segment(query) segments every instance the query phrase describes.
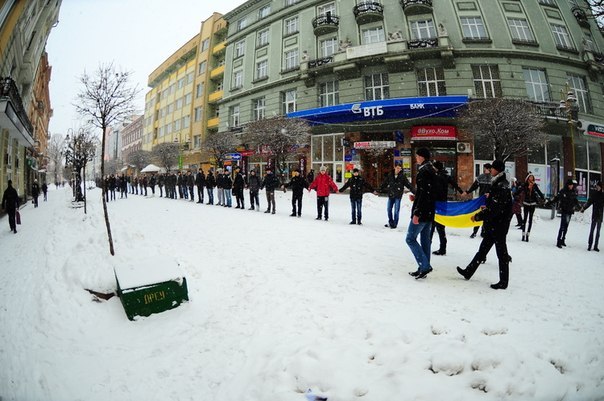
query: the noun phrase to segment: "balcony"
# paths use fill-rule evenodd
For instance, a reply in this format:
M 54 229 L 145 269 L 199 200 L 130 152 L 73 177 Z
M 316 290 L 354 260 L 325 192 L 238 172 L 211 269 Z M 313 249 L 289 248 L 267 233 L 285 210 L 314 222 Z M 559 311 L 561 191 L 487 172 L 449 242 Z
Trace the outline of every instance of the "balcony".
M 29 147 L 34 145 L 34 141 L 32 136 L 33 132 L 33 128 L 23 106 L 22 100 L 16 85 L 13 79 L 8 78 L 0 78 L 0 126 L 8 128 L 10 137 L 16 139 L 21 146 Z
M 309 60 L 308 63 L 308 68 L 311 69 L 319 67 L 332 62 L 333 61 L 333 57 L 324 57 L 319 59 Z
M 326 34 L 337 32 L 339 25 L 339 17 L 331 14 L 331 12 L 327 12 L 327 13 L 314 18 L 312 22 L 314 33 L 316 36 L 320 36 Z
M 212 92 L 208 97 L 208 103 L 215 103 L 223 98 L 224 91 L 222 90 L 217 90 L 219 91 Z
M 571 8 L 571 11 L 575 17 L 580 26 L 587 28 L 591 27 L 590 26 L 588 18 L 586 13 L 584 9 L 576 5 Z
M 438 38 L 427 38 L 429 39 L 410 40 L 408 43 L 408 48 L 411 49 L 418 49 L 431 48 L 438 47 Z
M 223 75 L 224 75 L 225 66 L 224 64 L 211 70 L 210 74 L 210 78 L 213 79 L 217 78 Z
M 213 47 L 212 52 L 213 55 L 217 55 L 224 52 L 226 48 L 226 41 L 224 41 L 219 43 Z
M 382 4 L 378 2 L 371 2 L 369 1 L 367 2 L 360 3 L 353 8 L 353 12 L 358 25 L 383 20 L 383 10 L 384 8 Z
M 413 15 L 431 13 L 433 9 L 432 4 L 432 0 L 399 0 L 405 14 L 408 15 Z
M 216 117 L 209 119 L 207 122 L 207 128 L 211 129 L 213 128 L 217 128 L 219 125 L 220 121 L 220 117 Z

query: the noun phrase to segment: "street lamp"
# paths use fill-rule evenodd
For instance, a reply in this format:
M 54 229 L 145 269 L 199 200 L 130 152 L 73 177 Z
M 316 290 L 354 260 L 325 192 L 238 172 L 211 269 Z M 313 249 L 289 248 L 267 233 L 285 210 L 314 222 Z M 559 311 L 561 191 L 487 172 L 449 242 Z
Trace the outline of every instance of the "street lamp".
M 570 90 L 568 82 L 566 84 L 566 97 L 564 97 L 564 91 L 561 90 L 560 110 L 566 114 L 566 116 L 568 127 L 569 143 L 570 151 L 565 153 L 565 171 L 567 176 L 573 179 L 577 176 L 575 171 L 576 165 L 575 156 L 574 135 L 575 127 L 578 121 L 578 112 L 579 108 L 576 96 L 573 91 Z

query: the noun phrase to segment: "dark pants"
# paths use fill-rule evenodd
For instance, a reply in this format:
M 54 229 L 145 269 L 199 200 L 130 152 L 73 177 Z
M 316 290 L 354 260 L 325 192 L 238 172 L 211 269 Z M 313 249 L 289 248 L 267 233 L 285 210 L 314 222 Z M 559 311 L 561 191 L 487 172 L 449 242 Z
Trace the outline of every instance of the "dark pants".
M 159 185 L 161 186 L 158 186 L 160 194 L 160 197 L 163 197 L 163 186 Z
M 239 207 L 243 209 L 245 207 L 244 200 L 244 193 L 243 188 L 238 188 L 238 189 L 233 191 L 236 198 L 237 207 Z
M 487 232 L 483 238 L 478 251 L 466 269 L 466 278 L 468 279 L 472 277 L 483 260 L 486 260 L 486 256 L 494 244 L 499 262 L 499 266 L 500 284 L 507 286 L 509 279 L 509 256 L 506 243 L 507 231 L 506 232 L 491 234 Z
M 351 222 L 357 223 L 361 223 L 362 217 L 362 198 L 352 198 L 351 196 L 350 200 L 351 208 Z
M 560 226 L 557 241 L 565 241 L 566 236 L 568 228 L 572 215 L 563 213 L 562 212 Z
M 193 201 L 194 201 L 194 188 L 193 186 L 189 186 L 188 188 L 190 196 L 190 200 Z
M 204 186 L 202 185 L 198 185 L 200 186 L 197 186 L 198 197 L 198 201 L 199 203 L 203 203 L 204 201 Z
M 591 247 L 593 243 L 594 248 L 598 248 L 599 241 L 600 235 L 600 231 L 602 223 L 602 221 L 598 221 L 592 220 L 588 242 L 589 247 Z M 594 230 L 595 232 L 595 241 L 593 241 L 593 240 Z
M 532 226 L 533 217 L 535 209 L 535 205 L 526 205 L 525 203 L 524 208 L 524 216 L 522 230 L 525 233 L 530 233 Z M 528 228 L 526 227 L 527 223 L 528 221 Z
M 11 231 L 16 231 L 16 209 L 7 209 L 6 211 L 8 216 L 9 224 Z
M 266 196 L 268 205 L 267 207 L 267 211 L 270 211 L 271 209 L 271 204 L 272 206 L 272 210 L 273 212 L 277 211 L 275 209 L 276 206 L 275 201 L 275 192 L 273 191 L 268 191 L 267 189 L 266 194 Z
M 213 205 L 214 203 L 214 197 L 213 188 L 211 187 L 207 187 L 208 200 L 208 204 Z
M 435 221 L 434 222 L 432 226 L 431 237 L 431 239 L 433 235 L 435 230 L 438 232 L 440 245 L 439 250 L 439 251 L 443 252 L 446 252 L 447 242 L 445 226 Z
M 318 196 L 317 199 L 317 218 L 321 218 L 323 211 L 323 207 L 324 209 L 324 219 L 328 221 L 329 213 L 328 200 L 328 196 Z
M 249 194 L 250 196 L 251 209 L 254 210 L 255 208 L 255 204 L 258 209 L 259 209 L 259 191 L 257 190 L 250 190 Z
M 33 197 L 33 201 L 34 207 L 38 207 L 38 196 L 36 195 L 34 196 Z
M 302 205 L 303 193 L 293 193 L 292 198 L 292 215 L 302 216 L 301 215 Z

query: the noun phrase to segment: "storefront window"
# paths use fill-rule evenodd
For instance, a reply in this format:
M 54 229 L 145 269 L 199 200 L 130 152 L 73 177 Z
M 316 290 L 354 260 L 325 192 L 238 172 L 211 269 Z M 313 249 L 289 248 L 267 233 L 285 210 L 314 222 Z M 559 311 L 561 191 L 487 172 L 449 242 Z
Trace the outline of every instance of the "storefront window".
M 312 158 L 313 162 L 320 161 L 321 161 L 322 157 L 322 137 L 318 136 L 316 136 L 312 138 Z
M 587 148 L 587 143 L 585 138 L 579 137 L 574 139 L 575 149 L 575 168 L 580 169 L 588 169 Z
M 600 148 L 599 142 L 589 141 L 589 156 L 590 170 L 593 171 L 598 172 L 602 170 L 602 164 Z
M 323 139 L 323 160 L 333 160 L 334 148 L 333 144 L 334 138 L 333 136 L 324 136 Z

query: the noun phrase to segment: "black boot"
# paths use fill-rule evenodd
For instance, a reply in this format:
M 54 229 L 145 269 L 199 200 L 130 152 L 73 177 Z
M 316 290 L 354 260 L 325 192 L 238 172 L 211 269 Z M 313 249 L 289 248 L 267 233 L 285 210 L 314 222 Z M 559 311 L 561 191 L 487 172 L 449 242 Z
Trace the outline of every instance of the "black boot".
M 556 246 L 559 248 L 562 248 L 562 240 L 558 239 L 557 242 Z
M 500 279 L 498 283 L 490 285 L 492 289 L 505 289 L 508 287 L 509 275 L 509 261 L 508 257 L 504 257 L 504 261 L 500 260 L 499 263 L 499 269 Z
M 457 266 L 457 272 L 465 278 L 463 279 L 469 280 L 471 277 L 467 271 L 467 270 L 460 268 L 462 267 Z
M 564 237 L 561 241 L 561 245 L 564 247 L 565 247 L 567 246 L 565 242 L 565 238 Z
M 356 225 L 356 220 L 352 220 L 349 224 L 352 225 Z
M 433 252 L 431 252 L 435 255 L 446 255 L 446 250 L 444 249 L 441 249 L 437 250 Z

